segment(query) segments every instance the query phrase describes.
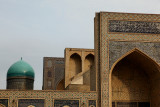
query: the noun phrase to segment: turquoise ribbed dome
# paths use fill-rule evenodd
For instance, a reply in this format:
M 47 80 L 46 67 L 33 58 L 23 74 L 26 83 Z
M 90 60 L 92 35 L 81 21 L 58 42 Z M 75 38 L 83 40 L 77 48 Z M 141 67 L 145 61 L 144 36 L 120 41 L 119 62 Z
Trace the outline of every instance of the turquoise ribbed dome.
M 34 78 L 34 71 L 32 67 L 26 62 L 22 60 L 21 60 L 19 61 L 18 61 L 12 65 L 9 69 L 7 73 L 7 78 L 14 77 L 27 77 Z

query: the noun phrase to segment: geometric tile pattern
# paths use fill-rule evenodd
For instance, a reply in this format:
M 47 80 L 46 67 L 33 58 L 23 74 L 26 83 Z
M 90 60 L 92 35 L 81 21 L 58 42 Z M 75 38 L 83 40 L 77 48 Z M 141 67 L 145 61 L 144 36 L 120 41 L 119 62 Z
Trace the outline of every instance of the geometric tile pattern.
M 121 57 L 128 52 L 136 48 L 138 49 L 154 60 L 158 63 L 160 63 L 160 43 L 158 42 L 144 42 L 128 41 L 130 42 L 124 41 L 109 41 L 109 65 L 110 63 L 109 67 L 109 71 L 114 63 L 115 62 Z

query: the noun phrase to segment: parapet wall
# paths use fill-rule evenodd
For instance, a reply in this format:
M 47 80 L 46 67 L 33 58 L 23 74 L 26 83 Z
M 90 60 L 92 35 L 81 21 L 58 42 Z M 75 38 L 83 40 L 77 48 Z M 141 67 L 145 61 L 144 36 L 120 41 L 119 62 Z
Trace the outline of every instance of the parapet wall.
M 95 92 L 77 92 L 61 91 L 43 90 L 22 91 L 10 90 L 0 90 L 0 104 L 2 104 L 6 106 L 7 107 L 24 107 L 21 105 L 25 105 L 27 106 L 31 105 L 41 107 L 60 107 L 66 105 L 75 107 L 79 107 L 84 106 L 82 107 L 87 107 L 90 105 L 95 105 L 95 107 L 96 107 L 97 97 L 97 93 Z

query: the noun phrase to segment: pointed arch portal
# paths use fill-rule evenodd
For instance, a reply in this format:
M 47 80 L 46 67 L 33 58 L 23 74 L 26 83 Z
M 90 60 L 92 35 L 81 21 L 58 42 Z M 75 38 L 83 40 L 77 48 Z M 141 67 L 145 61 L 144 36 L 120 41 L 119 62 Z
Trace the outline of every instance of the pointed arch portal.
M 123 56 L 117 61 L 115 63 L 111 69 L 110 76 L 110 82 L 111 86 L 110 87 L 111 97 L 112 107 L 159 107 L 160 101 L 160 90 L 159 92 L 160 86 L 160 66 L 152 59 L 147 55 L 141 51 L 137 49 L 134 49 L 132 50 Z

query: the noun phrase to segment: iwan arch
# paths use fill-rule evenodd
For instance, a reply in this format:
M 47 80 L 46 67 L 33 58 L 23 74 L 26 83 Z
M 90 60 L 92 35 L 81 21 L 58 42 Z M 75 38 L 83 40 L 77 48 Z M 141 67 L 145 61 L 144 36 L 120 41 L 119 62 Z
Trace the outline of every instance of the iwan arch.
M 112 67 L 110 73 L 110 82 L 111 86 L 110 88 L 112 95 L 110 96 L 112 96 L 110 100 L 112 100 L 112 106 L 116 106 L 116 105 L 120 106 L 131 105 L 135 107 L 149 107 L 156 104 L 160 98 L 159 96 L 155 97 L 155 96 L 159 94 L 160 82 L 159 77 L 160 79 L 160 66 L 152 59 L 144 53 L 137 49 L 134 49 L 124 55 L 115 62 Z

